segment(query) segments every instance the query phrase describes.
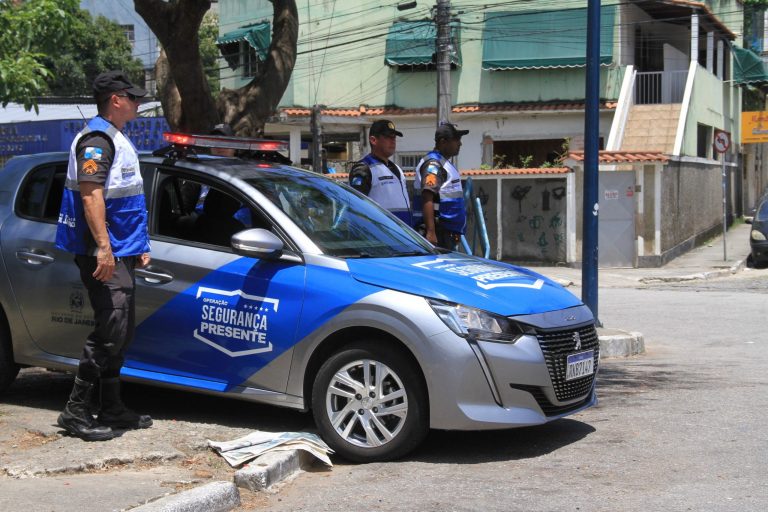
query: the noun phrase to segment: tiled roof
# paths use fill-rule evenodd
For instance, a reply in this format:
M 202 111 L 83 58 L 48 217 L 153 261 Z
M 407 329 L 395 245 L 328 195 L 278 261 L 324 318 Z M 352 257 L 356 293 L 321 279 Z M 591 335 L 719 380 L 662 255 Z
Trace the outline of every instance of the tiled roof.
M 554 174 L 566 174 L 573 171 L 571 169 L 564 167 L 556 168 L 532 168 L 510 169 L 474 170 L 461 170 L 461 177 L 474 177 L 508 175 L 531 175 Z M 333 179 L 348 180 L 348 173 L 327 174 L 326 176 Z M 405 176 L 410 178 L 414 177 L 415 172 L 404 172 Z
M 599 151 L 599 163 L 604 164 L 624 163 L 645 162 L 668 162 L 669 156 L 660 152 L 634 151 Z M 572 159 L 578 162 L 584 162 L 584 151 L 573 151 L 568 154 L 568 158 Z
M 575 101 L 573 102 L 544 102 L 506 103 L 459 105 L 452 107 L 452 113 L 508 112 L 555 111 L 579 111 L 584 109 L 586 103 Z M 357 108 L 329 108 L 321 110 L 322 115 L 339 117 L 388 116 L 430 114 L 436 114 L 436 108 L 369 107 L 362 105 Z M 286 107 L 279 109 L 288 116 L 299 117 L 306 117 L 311 115 L 311 109 Z M 616 108 L 617 102 L 613 101 L 603 101 L 600 108 L 604 110 L 612 110 Z

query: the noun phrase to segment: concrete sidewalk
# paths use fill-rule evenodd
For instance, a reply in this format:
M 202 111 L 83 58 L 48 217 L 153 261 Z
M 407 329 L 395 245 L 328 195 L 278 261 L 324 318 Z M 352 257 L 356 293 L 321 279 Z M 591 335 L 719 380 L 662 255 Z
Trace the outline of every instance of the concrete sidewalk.
M 751 226 L 741 222 L 728 230 L 725 236 L 725 248 L 722 234 L 702 245 L 676 258 L 663 267 L 655 268 L 598 268 L 598 288 L 637 286 L 642 287 L 661 283 L 711 279 L 734 274 L 744 269 L 750 252 L 749 237 Z M 644 341 L 642 333 L 624 330 L 621 326 L 603 326 L 598 329 L 601 357 L 627 357 L 644 353 Z M 581 297 L 582 268 L 554 267 L 530 267 L 536 271 L 553 279 L 564 286 L 570 287 L 577 296 Z
M 738 272 L 745 267 L 747 258 L 750 252 L 749 235 L 751 228 L 750 224 L 740 223 L 730 228 L 725 236 L 727 258 L 724 258 L 723 239 L 722 233 L 708 242 L 676 258 L 663 267 L 653 268 L 598 268 L 598 287 L 608 287 L 650 284 L 664 282 L 676 282 L 699 279 L 709 279 L 723 276 Z M 554 279 L 565 286 L 581 287 L 582 268 L 555 267 L 530 267 L 534 270 Z

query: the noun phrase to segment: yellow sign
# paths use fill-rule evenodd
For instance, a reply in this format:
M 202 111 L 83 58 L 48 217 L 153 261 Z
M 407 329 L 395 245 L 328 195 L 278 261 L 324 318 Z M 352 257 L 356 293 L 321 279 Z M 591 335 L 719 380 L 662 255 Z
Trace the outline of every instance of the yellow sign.
M 754 112 L 742 112 L 741 132 L 742 144 L 759 143 L 768 142 L 768 111 L 756 111 Z

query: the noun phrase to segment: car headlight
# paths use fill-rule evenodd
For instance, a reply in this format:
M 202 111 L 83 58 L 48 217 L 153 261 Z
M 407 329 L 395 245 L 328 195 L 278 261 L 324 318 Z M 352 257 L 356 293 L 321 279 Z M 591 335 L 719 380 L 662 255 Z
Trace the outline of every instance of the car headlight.
M 493 314 L 482 310 L 462 305 L 432 299 L 428 299 L 428 302 L 437 315 L 453 332 L 462 337 L 504 343 L 514 343 L 528 331 L 525 327 L 502 316 Z
M 766 236 L 760 231 L 756 230 L 752 230 L 751 233 L 751 239 L 757 241 L 764 241 L 766 240 Z

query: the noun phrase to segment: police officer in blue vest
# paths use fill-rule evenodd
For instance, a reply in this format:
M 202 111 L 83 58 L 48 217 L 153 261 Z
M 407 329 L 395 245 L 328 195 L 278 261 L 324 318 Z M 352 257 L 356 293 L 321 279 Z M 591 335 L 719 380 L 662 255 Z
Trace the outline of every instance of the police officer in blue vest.
M 402 137 L 402 133 L 396 129 L 394 123 L 388 120 L 378 120 L 372 123 L 369 132 L 369 141 L 372 151 L 361 160 L 355 163 L 349 174 L 349 182 L 351 186 L 366 195 L 410 226 L 414 224 L 404 173 L 397 165 L 389 160 L 394 154 L 396 150 L 396 137 Z
M 127 347 L 133 338 L 135 318 L 135 269 L 149 265 L 149 240 L 147 228 L 147 213 L 137 151 L 131 142 L 121 131 L 126 123 L 136 117 L 140 101 L 148 92 L 136 86 L 120 71 L 109 71 L 96 77 L 93 87 L 98 113 L 75 138 L 71 146 L 68 169 L 57 228 L 56 247 L 73 253 L 94 312 L 95 328 L 85 341 L 73 389 L 64 410 L 58 418 L 58 424 L 70 434 L 88 441 L 107 440 L 115 437 L 114 429 L 146 428 L 152 425 L 152 418 L 129 410 L 121 400 L 119 376 Z M 92 416 L 91 394 L 100 390 L 100 408 L 97 419 Z
M 458 154 L 462 145 L 461 137 L 469 132 L 468 130 L 458 130 L 454 124 L 442 123 L 435 132 L 435 149 L 422 158 L 416 168 L 414 187 L 417 201 L 421 203 L 425 236 L 433 244 L 452 250 L 456 248 L 466 228 L 466 211 L 459 170 L 448 160 Z

